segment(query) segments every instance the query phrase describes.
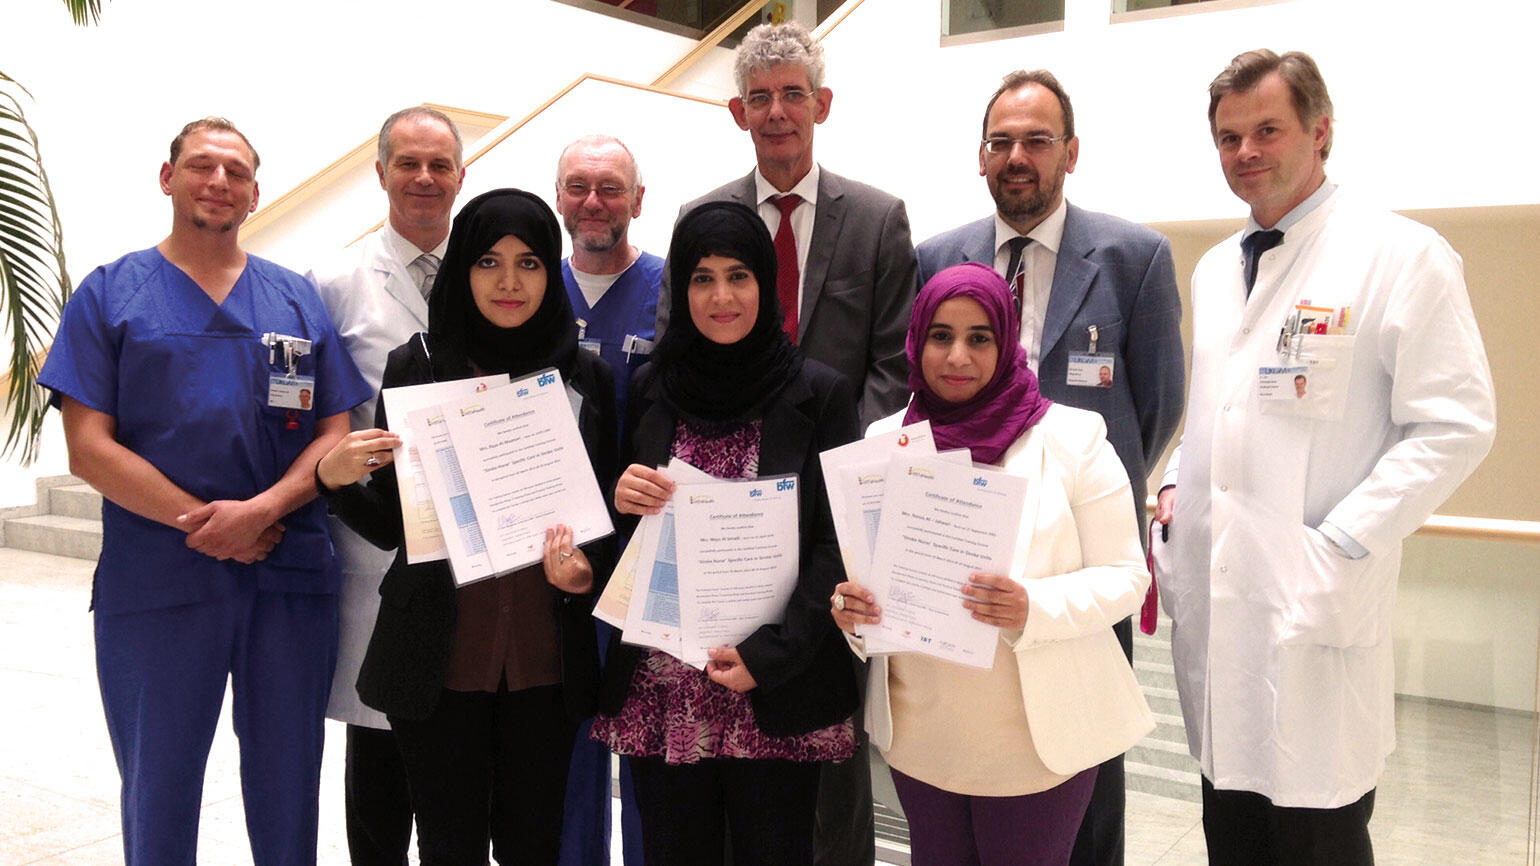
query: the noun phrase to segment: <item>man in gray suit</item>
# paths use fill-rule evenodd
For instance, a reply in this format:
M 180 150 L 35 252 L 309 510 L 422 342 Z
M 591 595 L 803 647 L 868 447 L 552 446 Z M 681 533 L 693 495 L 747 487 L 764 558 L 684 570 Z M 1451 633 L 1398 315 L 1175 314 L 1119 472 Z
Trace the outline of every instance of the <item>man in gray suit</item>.
M 1109 436 L 1130 477 L 1137 517 L 1143 536 L 1147 476 L 1177 427 L 1184 405 L 1184 359 L 1180 333 L 1180 304 L 1169 243 L 1159 233 L 1109 215 L 1082 210 L 1064 201 L 1064 176 L 1074 170 L 1078 154 L 1072 106 L 1066 92 L 1050 72 L 1037 70 L 1009 74 L 986 106 L 978 165 L 998 208 L 995 214 L 924 241 L 917 250 L 922 282 L 943 268 L 966 261 L 995 266 L 1016 289 L 1022 319 L 1021 338 L 1046 397 L 1103 415 Z M 1119 866 L 1123 863 L 1124 776 L 1121 756 L 1102 765 L 1071 863 Z M 1114 628 L 1131 660 L 1131 623 L 1127 619 Z
M 855 385 L 863 425 L 894 412 L 906 405 L 908 394 L 904 346 L 912 300 L 917 291 L 916 264 L 904 202 L 889 194 L 823 169 L 813 161 L 813 129 L 829 116 L 833 91 L 823 85 L 823 49 L 799 23 L 757 26 L 746 35 L 736 54 L 735 78 L 739 94 L 728 103 L 736 124 L 750 133 L 758 163 L 754 171 L 685 205 L 680 214 L 706 201 L 735 200 L 759 211 L 777 244 L 781 286 L 761 290 L 779 290 L 788 329 L 805 354 L 842 372 Z M 657 334 L 663 335 L 669 315 L 667 290 L 659 298 Z M 670 284 L 666 265 L 662 285 Z
M 378 139 L 376 171 L 389 203 L 386 225 L 310 274 L 350 355 L 372 388 L 379 391 L 387 354 L 428 325 L 427 296 L 447 245 L 453 205 L 464 179 L 462 138 L 447 115 L 423 106 L 398 111 L 385 120 Z M 355 684 L 380 603 L 379 585 L 394 556 L 393 551 L 380 551 L 333 516 L 329 527 L 343 567 L 339 653 L 327 716 L 346 723 L 345 774 L 345 817 L 351 863 L 360 866 L 405 866 L 413 821 L 404 769 L 385 715 L 360 703 Z M 352 410 L 350 420 L 354 431 L 374 427 L 376 401 L 370 400 Z
M 813 159 L 814 127 L 828 118 L 833 92 L 824 85 L 823 49 L 799 23 L 755 26 L 745 37 L 736 54 L 734 73 L 739 94 L 728 103 L 736 125 L 749 133 L 756 153 L 756 170 L 683 206 L 681 214 L 707 201 L 733 200 L 757 209 L 777 243 L 778 285 L 760 291 L 777 291 L 788 331 L 807 356 L 830 366 L 853 381 L 863 425 L 900 410 L 908 400 L 905 342 L 912 302 L 917 291 L 915 256 L 904 203 L 890 194 L 823 169 Z M 874 818 L 867 742 L 856 713 L 859 747 L 854 759 L 824 767 L 820 783 L 815 863 L 819 866 L 869 866 L 875 859 Z M 658 308 L 657 335 L 664 334 L 669 316 L 668 266 L 666 262 Z M 865 668 L 853 659 L 864 690 Z

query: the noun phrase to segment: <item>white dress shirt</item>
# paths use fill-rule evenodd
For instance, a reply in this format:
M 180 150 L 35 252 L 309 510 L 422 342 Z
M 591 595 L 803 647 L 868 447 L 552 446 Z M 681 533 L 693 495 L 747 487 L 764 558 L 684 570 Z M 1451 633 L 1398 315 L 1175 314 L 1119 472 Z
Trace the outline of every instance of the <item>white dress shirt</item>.
M 784 193 L 777 189 L 765 178 L 757 167 L 754 172 L 757 209 L 773 239 L 779 229 L 781 217 L 780 208 L 770 199 L 785 194 L 795 194 L 801 197 L 801 201 L 792 212 L 792 228 L 796 242 L 799 278 L 798 289 L 798 313 L 800 317 L 806 265 L 815 218 L 820 168 L 815 162 L 810 171 L 791 189 Z
M 1019 267 L 1024 279 L 1023 303 L 1021 311 L 1021 343 L 1026 352 L 1029 367 L 1036 373 L 1040 360 L 1043 324 L 1046 317 L 1057 258 L 1063 235 L 1067 210 L 1065 201 L 1061 200 L 1059 206 L 1025 236 L 1033 241 L 1024 249 Z M 994 268 L 1014 287 L 1013 275 L 1006 273 L 1011 257 L 1009 241 L 1022 235 L 1009 225 L 996 213 L 995 251 Z

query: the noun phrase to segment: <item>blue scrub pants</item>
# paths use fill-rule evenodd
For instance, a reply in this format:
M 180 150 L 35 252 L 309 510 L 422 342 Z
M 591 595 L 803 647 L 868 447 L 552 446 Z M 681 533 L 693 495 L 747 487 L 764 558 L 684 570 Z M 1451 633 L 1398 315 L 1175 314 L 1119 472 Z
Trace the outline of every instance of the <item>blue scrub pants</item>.
M 255 866 L 309 866 L 316 863 L 319 783 L 324 735 L 323 721 L 336 659 L 338 604 L 336 596 L 261 592 L 249 587 L 233 596 L 208 602 L 147 611 L 95 616 L 97 668 L 107 724 L 122 781 L 121 806 L 126 866 L 173 866 L 196 863 L 197 836 L 206 763 L 228 679 L 233 686 L 233 726 L 239 742 L 242 791 L 249 837 Z
M 609 866 L 612 822 L 611 806 L 612 802 L 610 763 L 611 751 L 604 745 L 590 739 L 591 718 L 580 725 L 574 746 L 568 775 L 559 866 Z M 642 866 L 641 821 L 636 807 L 630 764 L 622 759 L 620 766 L 622 813 L 623 862 L 626 866 Z M 601 659 L 606 653 L 613 627 L 597 619 L 595 623 Z

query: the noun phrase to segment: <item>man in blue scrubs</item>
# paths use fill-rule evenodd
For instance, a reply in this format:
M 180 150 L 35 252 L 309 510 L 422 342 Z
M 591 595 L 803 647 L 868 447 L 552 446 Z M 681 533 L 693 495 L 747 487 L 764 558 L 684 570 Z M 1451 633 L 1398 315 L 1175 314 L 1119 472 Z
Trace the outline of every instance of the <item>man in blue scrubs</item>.
M 617 417 L 623 420 L 631 375 L 648 360 L 653 345 L 663 260 L 629 244 L 630 220 L 640 216 L 645 189 L 635 158 L 621 141 L 608 135 L 590 135 L 568 144 L 559 158 L 555 192 L 557 207 L 572 243 L 572 255 L 561 264 L 564 283 L 580 328 L 580 345 L 600 355 L 615 372 Z M 575 745 L 568 780 L 560 866 L 610 863 L 610 752 L 606 747 L 588 739 L 586 722 Z M 623 760 L 621 770 L 624 863 L 641 866 L 640 821 L 635 810 L 629 769 Z M 600 653 L 608 647 L 610 626 L 597 622 Z
M 562 263 L 563 279 L 580 327 L 580 344 L 601 356 L 614 370 L 617 390 L 617 417 L 623 420 L 630 376 L 648 360 L 654 341 L 663 260 L 630 244 L 628 234 L 631 220 L 640 216 L 645 188 L 638 165 L 628 148 L 618 139 L 605 135 L 590 135 L 570 143 L 559 158 L 556 188 L 557 208 L 572 242 L 572 255 Z
M 62 411 L 71 469 L 103 494 L 103 547 L 93 586 L 97 666 L 107 725 L 120 771 L 125 862 L 131 866 L 194 864 L 205 765 L 228 679 L 233 687 L 233 720 L 241 751 L 242 788 L 254 864 L 314 864 L 324 714 L 336 655 L 338 568 L 313 482 L 315 462 L 348 432 L 347 410 L 373 396 L 344 350 L 314 290 L 302 277 L 240 250 L 236 229 L 257 204 L 257 154 L 228 120 L 207 118 L 190 124 L 174 139 L 159 181 L 173 208 L 172 233 L 156 247 L 127 255 L 87 276 L 69 303 L 40 379 Z

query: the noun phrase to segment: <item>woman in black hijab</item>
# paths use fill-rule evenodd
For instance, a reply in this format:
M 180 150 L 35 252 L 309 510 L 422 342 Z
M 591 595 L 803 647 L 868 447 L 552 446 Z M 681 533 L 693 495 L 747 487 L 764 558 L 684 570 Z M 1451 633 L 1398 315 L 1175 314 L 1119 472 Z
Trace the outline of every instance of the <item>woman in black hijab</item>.
M 382 604 L 358 679 L 362 702 L 387 714 L 405 763 L 423 865 L 486 862 L 488 839 L 498 863 L 557 863 L 567 768 L 577 725 L 593 711 L 599 672 L 591 603 L 616 561 L 613 537 L 575 548 L 568 527 L 549 528 L 543 562 L 456 589 L 447 561 L 410 564 L 402 547 L 381 586 Z M 616 473 L 614 387 L 610 368 L 594 354 L 577 350 L 577 329 L 560 274 L 561 235 L 556 217 L 537 195 L 501 188 L 469 200 L 455 220 L 429 302 L 429 330 L 390 352 L 383 378 L 384 388 L 504 373 L 516 378 L 553 366 L 579 400 L 578 427 L 602 490 L 610 488 Z M 383 399 L 375 430 L 353 432 L 320 462 L 316 481 L 344 522 L 384 549 L 402 546 L 401 507 L 390 449 L 401 440 L 385 430 Z M 382 462 L 365 487 L 357 482 Z
M 750 478 L 797 473 L 801 478 L 799 576 L 791 601 L 778 621 L 764 624 L 735 647 L 714 648 L 704 673 L 662 652 L 620 643 L 622 634 L 612 641 L 592 736 L 626 757 L 632 768 L 647 864 L 720 863 L 724 850 L 724 827 L 730 827 L 735 866 L 811 864 L 819 762 L 848 759 L 854 752 L 855 677 L 843 641 L 826 613 L 827 599 L 844 576 L 817 454 L 857 438 L 856 396 L 847 379 L 829 368 L 802 357 L 784 332 L 776 295 L 776 260 L 772 241 L 759 215 L 741 204 L 717 201 L 692 209 L 677 224 L 669 253 L 673 317 L 652 358 L 631 383 L 623 453 L 630 464 L 616 486 L 615 507 L 624 515 L 658 514 L 673 491 L 673 483 L 657 467 L 675 456 L 718 478 Z

